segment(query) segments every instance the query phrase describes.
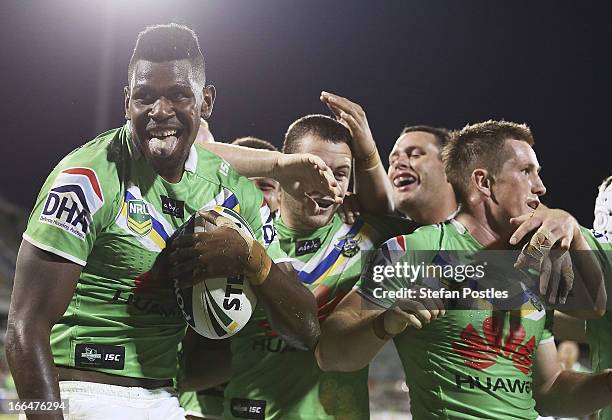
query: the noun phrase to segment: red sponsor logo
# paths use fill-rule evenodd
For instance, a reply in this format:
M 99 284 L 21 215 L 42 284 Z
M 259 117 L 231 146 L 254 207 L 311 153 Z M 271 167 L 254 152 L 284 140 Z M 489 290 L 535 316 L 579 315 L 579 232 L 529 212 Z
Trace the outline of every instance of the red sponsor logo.
M 468 324 L 461 333 L 460 340 L 452 343 L 453 350 L 465 359 L 465 364 L 471 368 L 483 370 L 497 363 L 500 357 L 510 359 L 514 367 L 525 374 L 529 373 L 532 363 L 532 357 L 535 347 L 535 335 L 526 340 L 526 331 L 520 322 L 511 319 L 507 333 L 503 336 L 503 322 L 494 317 L 489 317 L 484 320 L 482 325 L 483 335 L 481 336 L 472 324 Z

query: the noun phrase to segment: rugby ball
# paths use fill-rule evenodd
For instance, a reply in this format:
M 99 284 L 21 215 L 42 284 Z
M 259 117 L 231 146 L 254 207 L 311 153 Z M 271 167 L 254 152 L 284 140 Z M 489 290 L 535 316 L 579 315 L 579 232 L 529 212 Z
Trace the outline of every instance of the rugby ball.
M 256 306 L 257 299 L 248 281 L 242 276 L 233 277 L 208 279 L 197 284 L 192 287 L 180 289 L 178 285 L 178 279 L 174 279 L 174 287 L 177 303 L 186 321 L 192 329 L 201 335 L 211 339 L 223 339 L 231 336 L 241 330 L 248 322 Z M 248 224 L 236 211 L 217 205 L 202 209 L 199 211 L 207 211 L 211 210 L 234 221 L 249 237 L 254 238 L 254 233 Z M 179 228 L 179 234 L 195 233 L 213 230 L 217 227 L 202 219 L 198 212 L 191 217 L 184 225 Z

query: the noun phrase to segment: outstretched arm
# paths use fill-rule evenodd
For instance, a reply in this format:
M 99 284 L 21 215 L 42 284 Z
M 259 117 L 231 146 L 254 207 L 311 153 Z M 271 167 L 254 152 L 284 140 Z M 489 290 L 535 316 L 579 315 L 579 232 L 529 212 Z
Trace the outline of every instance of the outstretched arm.
M 325 371 L 355 371 L 367 366 L 388 340 L 383 337 L 379 337 L 374 333 L 373 324 L 374 320 L 383 313 L 383 309 L 375 307 L 360 296 L 354 289 L 343 300 L 321 326 L 321 336 L 315 351 L 315 355 L 320 368 Z
M 365 112 L 361 106 L 343 97 L 326 92 L 322 92 L 320 98 L 329 108 L 340 122 L 348 128 L 352 136 L 351 149 L 355 163 L 355 181 L 357 197 L 362 211 L 380 215 L 392 215 L 394 212 L 393 189 L 380 158 L 379 153 L 371 132 Z
M 565 417 L 581 416 L 589 414 L 612 403 L 612 370 L 608 370 L 601 373 L 592 374 L 563 370 L 558 360 L 556 348 L 554 342 L 550 341 L 539 346 L 536 355 L 534 386 L 534 397 L 536 401 L 536 408 L 540 414 Z
M 234 169 L 240 174 L 247 177 L 266 177 L 275 179 L 280 183 L 283 190 L 298 200 L 318 211 L 318 206 L 315 201 L 310 198 L 310 194 L 316 192 L 329 197 L 339 203 L 341 202 L 341 192 L 332 172 L 322 159 L 312 154 L 284 154 L 279 152 L 249 148 L 241 146 L 218 143 L 208 143 L 201 146 L 220 156 L 231 164 Z
M 388 340 L 399 334 L 409 327 L 420 329 L 433 320 L 444 315 L 445 311 L 442 302 L 438 299 L 398 299 L 390 309 L 384 309 L 370 302 L 364 298 L 354 289 L 343 300 L 322 325 L 321 336 L 315 352 L 316 359 L 321 369 L 325 371 L 355 371 L 367 366 Z

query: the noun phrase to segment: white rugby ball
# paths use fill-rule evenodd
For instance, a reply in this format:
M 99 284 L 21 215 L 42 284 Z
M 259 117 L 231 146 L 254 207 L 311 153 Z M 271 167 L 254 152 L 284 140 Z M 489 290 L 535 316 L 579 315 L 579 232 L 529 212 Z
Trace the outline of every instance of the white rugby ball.
M 177 279 L 174 288 L 178 305 L 190 327 L 200 334 L 211 339 L 222 339 L 232 336 L 243 328 L 249 320 L 256 306 L 257 299 L 248 281 L 242 276 L 233 277 L 208 279 L 188 288 L 179 289 Z M 219 205 L 199 210 L 204 211 L 212 210 L 234 221 L 249 237 L 254 238 L 254 234 L 247 222 L 236 212 Z M 216 228 L 214 226 L 201 220 L 197 220 L 200 216 L 196 213 L 181 229 L 186 233 L 196 233 Z

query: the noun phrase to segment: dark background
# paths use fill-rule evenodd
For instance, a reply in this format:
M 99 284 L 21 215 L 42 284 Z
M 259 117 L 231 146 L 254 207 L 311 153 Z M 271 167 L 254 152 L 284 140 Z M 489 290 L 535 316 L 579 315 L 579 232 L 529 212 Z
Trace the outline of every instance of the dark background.
M 29 210 L 48 172 L 64 155 L 100 132 L 123 124 L 123 87 L 126 83 L 127 64 L 138 32 L 146 25 L 172 21 L 187 24 L 198 33 L 207 64 L 207 80 L 216 86 L 218 94 L 210 124 L 217 141 L 229 141 L 238 136 L 255 135 L 280 145 L 284 131 L 293 120 L 307 113 L 327 112 L 318 99 L 321 89 L 344 95 L 364 106 L 382 155 L 387 156 L 403 124 L 430 124 L 454 128 L 491 118 L 527 122 L 534 130 L 543 178 L 549 190 L 544 202 L 571 210 L 583 225 L 591 226 L 597 184 L 612 172 L 610 162 L 609 103 L 612 90 L 612 27 L 609 7 L 603 2 L 550 0 L 501 2 L 485 1 L 334 1 L 244 0 L 186 1 L 40 1 L 3 1 L 0 6 L 0 37 L 2 62 L 0 195 Z

